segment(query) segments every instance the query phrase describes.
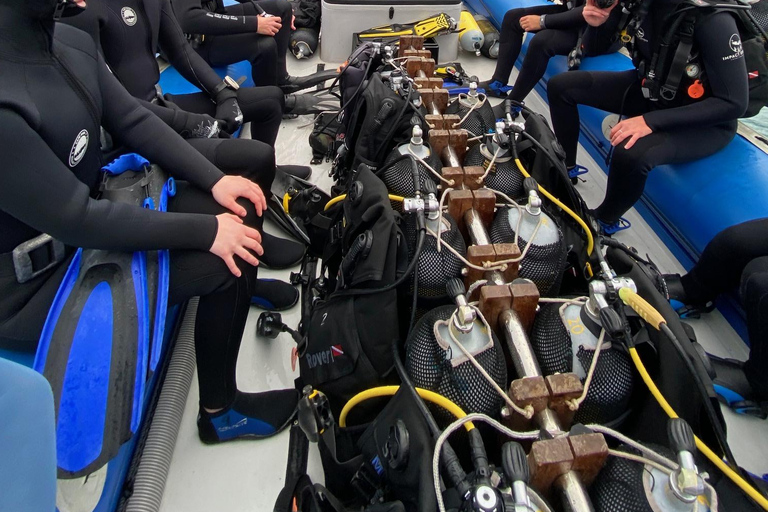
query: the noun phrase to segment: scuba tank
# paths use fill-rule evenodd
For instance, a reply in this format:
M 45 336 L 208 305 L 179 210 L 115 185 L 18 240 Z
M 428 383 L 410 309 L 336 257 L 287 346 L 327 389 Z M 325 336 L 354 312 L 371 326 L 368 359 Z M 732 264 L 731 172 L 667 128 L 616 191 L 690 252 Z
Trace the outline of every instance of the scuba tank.
M 422 128 L 415 124 L 412 129 L 412 136 L 409 142 L 396 147 L 390 152 L 380 170 L 377 174 L 385 184 L 390 193 L 406 197 L 413 197 L 415 193 L 412 162 L 412 158 L 405 158 L 408 154 L 426 162 L 436 173 L 441 173 L 442 165 L 439 157 L 432 150 L 428 143 L 424 142 Z M 416 164 L 418 169 L 420 188 L 424 190 L 426 180 L 430 178 L 434 183 L 439 180 L 418 160 Z M 393 202 L 393 206 L 397 211 L 401 211 L 401 205 Z
M 465 129 L 469 132 L 471 137 L 483 135 L 489 133 L 493 129 L 496 119 L 493 109 L 485 94 L 478 94 L 477 89 L 479 80 L 474 76 L 469 79 L 469 92 L 466 94 L 460 94 L 448 104 L 445 113 L 458 115 L 462 120 L 460 127 Z
M 492 243 L 514 243 L 517 235 L 517 245 L 522 253 L 528 243 L 535 229 L 539 226 L 536 235 L 520 265 L 519 277 L 532 280 L 536 285 L 541 296 L 546 297 L 556 296 L 559 292 L 566 260 L 566 249 L 561 232 L 556 222 L 541 209 L 542 202 L 537 192 L 538 186 L 533 178 L 526 178 L 523 185 L 528 192 L 528 204 L 520 209 L 513 207 L 499 209 L 491 226 L 489 235 Z
M 693 461 L 693 455 L 696 449 L 692 431 L 687 423 L 678 417 L 668 423 L 671 445 L 674 453 L 667 448 L 656 445 L 646 445 L 656 452 L 677 462 L 679 467 L 669 475 L 652 466 L 616 457 L 610 457 L 590 489 L 590 496 L 596 512 L 623 512 L 627 511 L 650 512 L 707 512 L 717 509 L 717 497 L 713 489 L 707 485 L 699 474 Z M 617 450 L 639 455 L 635 449 L 622 445 Z
M 472 355 L 503 390 L 507 384 L 507 371 L 500 342 L 482 319 L 467 302 L 463 282 L 455 278 L 448 281 L 446 289 L 456 305 L 442 306 L 427 312 L 416 324 L 406 342 L 406 355 L 405 366 L 415 386 L 433 391 L 449 399 L 461 407 L 467 413 L 476 412 L 498 417 L 503 399 L 486 379 L 482 376 L 460 348 L 452 336 Z M 438 421 L 453 421 L 445 411 L 435 411 Z
M 490 21 L 486 18 L 476 14 L 475 20 L 484 37 L 484 41 L 480 50 L 482 55 L 489 58 L 496 59 L 498 58 L 499 50 L 499 33 Z
M 524 177 L 515 164 L 509 145 L 510 134 L 505 133 L 505 126 L 504 122 L 497 122 L 495 133 L 487 135 L 484 143 L 476 145 L 469 150 L 464 161 L 464 166 L 480 166 L 486 169 L 491 161 L 494 161 L 491 171 L 485 178 L 486 187 L 505 193 L 513 199 L 521 198 L 524 194 L 523 185 Z
M 479 57 L 481 54 L 481 49 L 484 43 L 484 36 L 477 23 L 471 13 L 462 9 L 459 25 L 459 42 L 462 49 L 468 52 L 474 53 Z
M 599 310 L 591 296 L 585 303 L 558 304 L 549 303 L 541 304 L 533 325 L 530 342 L 544 375 L 573 372 L 584 382 L 591 364 L 601 329 Z M 630 412 L 630 401 L 633 390 L 633 367 L 629 357 L 621 348 L 619 342 L 614 346 L 605 344 L 612 341 L 607 332 L 586 397 L 575 414 L 574 423 L 595 423 L 613 425 L 619 425 Z
M 312 55 L 317 51 L 319 39 L 319 32 L 317 29 L 307 28 L 297 28 L 296 30 L 291 32 L 290 37 L 289 47 L 293 55 L 298 59 L 307 58 Z

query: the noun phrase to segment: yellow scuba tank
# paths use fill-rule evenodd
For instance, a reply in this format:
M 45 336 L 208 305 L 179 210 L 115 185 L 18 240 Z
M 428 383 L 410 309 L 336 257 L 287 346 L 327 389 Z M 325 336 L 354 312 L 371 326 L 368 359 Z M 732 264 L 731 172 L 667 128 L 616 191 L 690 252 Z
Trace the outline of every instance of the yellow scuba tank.
M 453 32 L 457 29 L 457 24 L 455 19 L 445 13 L 441 13 L 432 17 L 412 23 L 404 24 L 395 24 L 376 27 L 360 32 L 358 36 L 362 39 L 367 39 L 387 37 L 397 37 L 405 35 L 413 35 L 422 36 L 428 38 Z
M 494 59 L 498 58 L 499 48 L 499 32 L 488 19 L 480 15 L 476 15 L 475 20 L 484 37 L 483 44 L 480 50 L 483 56 Z
M 477 56 L 481 56 L 481 49 L 484 43 L 484 36 L 475 19 L 471 13 L 462 9 L 459 25 L 459 42 L 462 49 L 468 52 L 474 52 Z

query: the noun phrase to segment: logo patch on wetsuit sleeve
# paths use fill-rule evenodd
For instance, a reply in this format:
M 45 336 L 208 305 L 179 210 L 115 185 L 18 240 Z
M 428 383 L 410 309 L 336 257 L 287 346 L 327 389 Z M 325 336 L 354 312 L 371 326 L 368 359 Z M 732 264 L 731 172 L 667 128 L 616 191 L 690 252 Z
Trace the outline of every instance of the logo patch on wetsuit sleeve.
M 738 33 L 734 33 L 730 38 L 728 43 L 731 50 L 733 54 L 722 58 L 724 61 L 737 59 L 743 56 L 744 53 L 740 37 Z
M 87 150 L 89 139 L 89 135 L 87 130 L 82 130 L 77 136 L 70 152 L 69 159 L 69 166 L 74 167 L 80 163 L 84 156 Z
M 136 13 L 132 8 L 128 7 L 121 8 L 121 15 L 124 22 L 129 26 L 134 26 L 137 21 L 137 17 Z

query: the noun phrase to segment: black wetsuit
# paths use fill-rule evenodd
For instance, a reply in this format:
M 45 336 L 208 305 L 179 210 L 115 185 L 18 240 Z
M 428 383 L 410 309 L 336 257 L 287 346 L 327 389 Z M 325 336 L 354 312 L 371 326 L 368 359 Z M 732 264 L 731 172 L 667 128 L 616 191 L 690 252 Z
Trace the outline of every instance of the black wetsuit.
M 173 130 L 139 104 L 109 72 L 89 35 L 66 25 L 54 25 L 52 21 L 55 0 L 0 0 L 0 153 L 4 160 L 0 172 L 0 307 L 0 348 L 34 350 L 49 308 L 68 265 L 74 246 L 127 251 L 171 249 L 170 304 L 176 304 L 200 295 L 195 334 L 201 401 L 208 408 L 226 407 L 235 397 L 235 365 L 250 302 L 249 284 L 256 277 L 256 269 L 240 262 L 244 277 L 234 278 L 221 259 L 209 252 L 217 231 L 215 214 L 224 213 L 209 191 L 225 174 L 188 146 Z M 103 126 L 121 143 L 153 161 L 180 180 L 177 196 L 169 202 L 169 214 L 97 199 L 102 154 L 99 143 L 99 125 Z M 70 256 L 50 270 L 23 284 L 17 282 L 10 252 L 21 243 L 43 232 L 66 243 Z M 250 223 L 260 224 L 251 204 L 240 201 L 249 211 Z
M 224 6 L 222 0 L 172 0 L 174 10 L 181 26 L 186 33 L 197 36 L 198 43 L 195 48 L 207 62 L 214 66 L 225 65 L 246 60 L 251 61 L 253 82 L 257 85 L 278 85 L 284 83 L 288 75 L 286 64 L 286 58 L 291 33 L 292 9 L 290 3 L 285 0 L 259 0 L 255 3 L 248 0 L 239 0 L 241 5 Z M 257 30 L 260 16 L 255 4 L 257 4 L 267 13 L 281 18 L 282 27 L 274 37 L 258 34 Z
M 689 302 L 703 304 L 713 300 L 720 294 L 728 292 L 740 285 L 740 297 L 746 313 L 750 348 L 750 356 L 744 367 L 745 373 L 752 389 L 763 399 L 768 401 L 768 316 L 768 217 L 736 225 L 722 231 L 706 246 L 699 260 L 690 272 L 681 278 Z
M 499 42 L 499 53 L 495 71 L 492 79 L 507 84 L 512 70 L 521 50 L 525 32 L 520 25 L 520 19 L 527 15 L 545 16 L 545 28 L 535 33 L 530 43 L 518 76 L 508 97 L 517 101 L 523 101 L 543 76 L 545 72 L 550 58 L 556 55 L 568 55 L 576 46 L 580 31 L 586 24 L 582 16 L 583 2 L 579 2 L 571 9 L 564 5 L 545 5 L 525 8 L 511 9 L 505 14 L 502 24 Z
M 731 48 L 730 40 L 738 31 L 732 14 L 721 12 L 701 19 L 695 26 L 693 49 L 699 53 L 707 79 L 707 94 L 700 100 L 692 101 L 682 89 L 672 102 L 652 102 L 644 98 L 637 70 L 609 72 L 575 71 L 560 74 L 548 82 L 548 94 L 554 131 L 565 149 L 567 166 L 575 166 L 580 125 L 577 105 L 586 105 L 631 117 L 642 115 L 653 132 L 637 141 L 629 151 L 624 148 L 628 139 L 614 148 L 605 199 L 595 212 L 599 219 L 608 223 L 616 222 L 641 197 L 648 174 L 654 167 L 664 164 L 682 163 L 706 157 L 724 148 L 735 137 L 738 117 L 746 110 L 748 95 L 747 75 L 743 55 Z M 651 59 L 654 43 L 658 41 L 661 21 L 674 8 L 675 2 L 656 0 L 636 37 L 637 54 L 645 59 Z M 594 39 L 603 38 L 608 45 L 620 17 L 620 8 L 616 7 L 605 25 L 597 30 Z
M 169 0 L 89 0 L 86 11 L 64 21 L 90 33 L 102 48 L 106 61 L 115 75 L 133 96 L 146 102 L 157 102 L 159 74 L 155 54 L 161 50 L 183 77 L 201 89 L 201 93 L 178 95 L 166 95 L 166 99 L 183 110 L 212 116 L 221 119 L 222 112 L 217 106 L 236 94 L 228 88 L 216 95 L 213 90 L 223 81 L 216 73 L 191 47 L 178 23 Z M 284 95 L 278 87 L 245 87 L 237 90 L 236 97 L 245 122 L 251 122 L 251 137 L 273 147 L 282 118 Z M 173 123 L 173 109 L 164 109 L 154 105 L 146 106 L 169 124 Z

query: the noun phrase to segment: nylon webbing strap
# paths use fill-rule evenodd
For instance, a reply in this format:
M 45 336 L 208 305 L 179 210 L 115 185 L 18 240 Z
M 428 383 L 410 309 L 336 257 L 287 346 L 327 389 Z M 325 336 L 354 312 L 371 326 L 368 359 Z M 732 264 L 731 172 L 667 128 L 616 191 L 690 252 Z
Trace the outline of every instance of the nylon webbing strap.
M 278 495 L 274 508 L 274 512 L 293 512 L 293 501 L 304 479 L 312 486 L 306 475 L 309 449 L 309 441 L 299 426 L 295 421 L 290 430 L 289 447 L 285 481 L 285 485 Z
M 693 43 L 694 19 L 693 15 L 687 14 L 681 25 L 679 35 L 679 41 L 665 82 L 660 89 L 660 96 L 665 100 L 670 101 L 674 99 L 676 95 L 689 58 Z

